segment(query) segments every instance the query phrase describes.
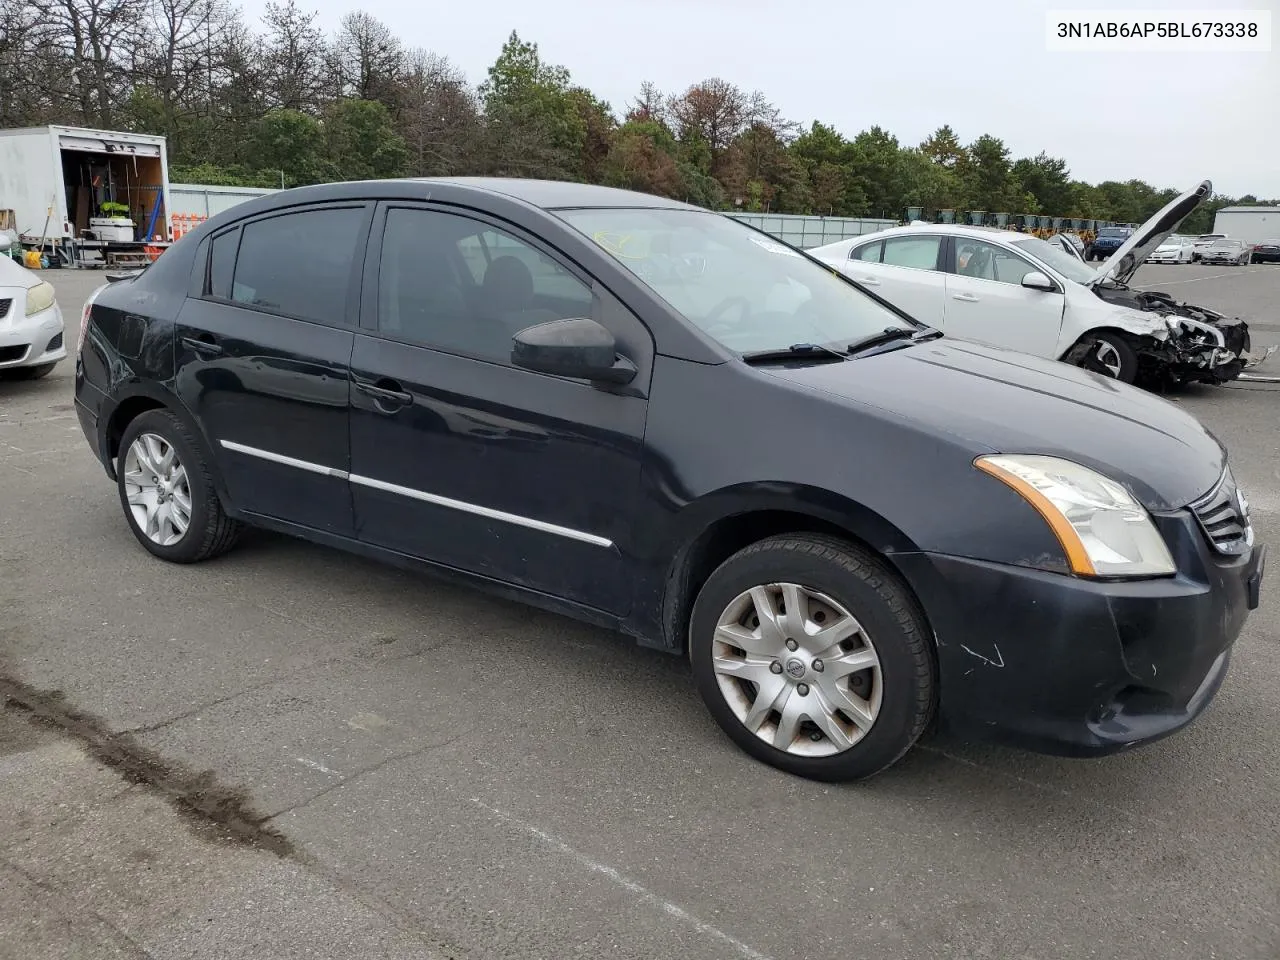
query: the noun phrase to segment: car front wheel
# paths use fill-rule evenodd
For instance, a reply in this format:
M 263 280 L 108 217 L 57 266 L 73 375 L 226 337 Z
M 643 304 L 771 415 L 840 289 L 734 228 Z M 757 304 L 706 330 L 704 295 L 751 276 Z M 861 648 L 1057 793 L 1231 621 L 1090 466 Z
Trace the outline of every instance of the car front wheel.
M 729 558 L 711 575 L 697 597 L 690 621 L 690 655 L 697 688 L 717 723 L 738 746 L 755 758 L 789 773 L 826 782 L 868 778 L 896 763 L 917 741 L 934 717 L 936 670 L 928 627 L 915 599 L 883 561 L 850 543 L 817 535 L 786 535 L 759 541 Z
M 126 428 L 121 439 L 117 475 L 119 497 L 129 526 L 140 543 L 155 556 L 175 563 L 190 563 L 209 559 L 230 549 L 238 538 L 243 525 L 227 516 L 214 488 L 210 468 L 188 428 L 177 416 L 166 410 L 151 410 L 138 415 Z

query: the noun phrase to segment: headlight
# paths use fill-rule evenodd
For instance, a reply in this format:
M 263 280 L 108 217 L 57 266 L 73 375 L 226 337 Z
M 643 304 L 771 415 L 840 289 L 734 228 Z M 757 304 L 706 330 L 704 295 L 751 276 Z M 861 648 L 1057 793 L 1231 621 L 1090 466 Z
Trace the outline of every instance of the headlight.
M 1173 575 L 1177 569 L 1164 541 L 1147 511 L 1121 485 L 1083 466 L 1054 457 L 1026 455 L 996 455 L 977 458 L 975 466 L 1007 484 L 1041 514 L 1060 541 L 1073 573 L 1084 576 L 1147 577 Z
M 53 286 L 46 281 L 42 281 L 27 291 L 25 312 L 28 317 L 44 311 L 55 305 L 55 292 Z

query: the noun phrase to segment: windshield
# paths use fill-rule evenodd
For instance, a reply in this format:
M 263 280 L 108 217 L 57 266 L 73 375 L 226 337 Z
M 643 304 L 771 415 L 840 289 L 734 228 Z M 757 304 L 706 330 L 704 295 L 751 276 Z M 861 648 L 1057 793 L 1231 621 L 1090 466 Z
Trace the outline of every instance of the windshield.
M 1212 243 L 1212 248 L 1223 248 L 1221 249 L 1236 248 L 1242 246 L 1242 241 L 1236 240 L 1217 240 Z
M 1099 237 L 1116 238 L 1125 238 L 1129 236 L 1130 230 L 1123 228 L 1102 228 L 1098 234 Z
M 561 218 L 602 247 L 693 324 L 731 350 L 743 353 L 780 350 L 799 344 L 819 344 L 840 349 L 889 328 L 916 329 L 833 272 L 739 222 L 717 213 L 696 210 L 595 208 L 556 211 Z
M 1057 245 L 1033 237 L 1012 241 L 1012 245 L 1041 261 L 1066 278 L 1078 283 L 1087 284 L 1095 278 L 1096 271 Z

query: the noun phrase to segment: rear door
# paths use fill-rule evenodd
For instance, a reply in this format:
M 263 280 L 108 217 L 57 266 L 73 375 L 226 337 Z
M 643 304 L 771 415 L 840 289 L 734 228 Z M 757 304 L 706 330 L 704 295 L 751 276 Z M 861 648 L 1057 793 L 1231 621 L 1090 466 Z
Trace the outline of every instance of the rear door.
M 180 398 L 200 421 L 212 445 L 230 497 L 244 511 L 339 535 L 352 536 L 354 524 L 346 474 L 349 468 L 349 366 L 359 314 L 359 272 L 374 205 L 350 201 L 297 208 L 237 224 L 211 237 L 203 281 L 181 309 L 175 333 L 176 388 Z
M 854 247 L 844 268 L 846 274 L 921 322 L 934 326 L 942 322 L 945 279 L 941 271 L 942 236 L 929 234 L 892 236 L 874 240 Z
M 360 539 L 372 544 L 621 615 L 629 598 L 624 557 L 630 556 L 654 343 L 646 327 L 610 294 L 536 238 L 481 215 L 417 204 L 386 204 L 375 221 L 366 274 L 364 302 L 368 328 L 357 334 L 353 358 L 351 487 Z M 620 349 L 640 370 L 631 385 L 610 387 L 522 370 L 511 364 L 512 335 L 538 322 L 586 316 L 598 320 L 614 333 Z
M 1065 294 L 1059 286 L 1052 292 L 1022 287 L 1023 276 L 1040 268 L 1007 248 L 971 237 L 957 236 L 952 238 L 947 260 L 951 271 L 945 275 L 945 311 L 943 329 L 949 335 L 1044 357 L 1056 358 L 1065 307 Z

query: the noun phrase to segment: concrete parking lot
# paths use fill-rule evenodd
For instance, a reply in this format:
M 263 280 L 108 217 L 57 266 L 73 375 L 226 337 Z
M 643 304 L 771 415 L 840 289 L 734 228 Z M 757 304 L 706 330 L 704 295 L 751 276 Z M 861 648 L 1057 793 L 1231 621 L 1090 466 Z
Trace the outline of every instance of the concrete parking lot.
M 851 958 L 1270 958 L 1280 957 L 1280 625 L 1275 584 L 1247 625 L 1222 694 L 1202 720 L 1172 739 L 1107 760 L 1067 762 L 937 736 L 880 779 L 841 788 L 791 778 L 746 759 L 722 736 L 697 699 L 685 663 L 585 626 L 282 537 L 256 534 L 220 561 L 192 567 L 166 566 L 143 551 L 126 528 L 113 487 L 83 441 L 72 410 L 72 361 L 42 382 L 0 384 L 0 689 L 39 703 L 45 722 L 12 708 L 0 717 L 0 957 L 380 958 L 384 957 L 843 960 Z M 1228 444 L 1264 541 L 1280 539 L 1280 383 L 1241 383 L 1225 388 L 1193 387 L 1173 396 Z M 1280 343 L 1280 266 L 1142 268 L 1135 282 L 1248 319 L 1258 345 Z M 82 302 L 99 275 L 52 272 L 73 344 Z

